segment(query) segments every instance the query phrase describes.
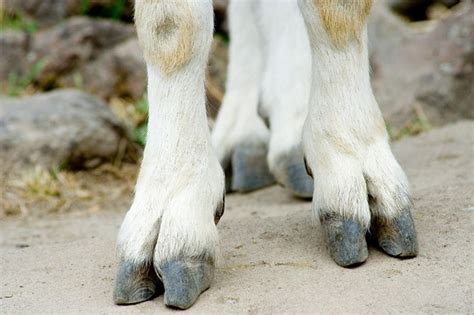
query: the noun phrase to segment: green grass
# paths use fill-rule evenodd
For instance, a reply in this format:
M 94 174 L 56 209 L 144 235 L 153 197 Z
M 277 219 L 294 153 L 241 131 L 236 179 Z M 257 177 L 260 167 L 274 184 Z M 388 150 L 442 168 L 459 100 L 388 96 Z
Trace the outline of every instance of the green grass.
M 220 33 L 216 32 L 215 34 L 214 32 L 214 37 L 216 37 L 222 40 L 222 41 L 228 45 L 230 42 L 230 38 L 228 34 L 224 33 Z
M 134 140 L 135 141 L 142 146 L 145 146 L 146 141 L 147 127 L 147 119 L 146 119 L 133 130 L 133 134 Z M 140 101 L 136 104 L 136 108 L 137 112 L 141 114 L 148 115 L 148 104 L 147 95 L 145 94 Z
M 81 15 L 95 16 L 99 17 L 108 18 L 115 20 L 120 20 L 123 16 L 125 12 L 126 8 L 127 0 L 116 0 L 111 4 L 107 6 L 95 8 L 91 6 L 90 0 L 81 0 L 80 11 Z
M 78 89 L 79 90 L 84 90 L 84 82 L 82 74 L 78 72 L 75 72 L 73 76 L 73 80 L 74 88 Z
M 38 27 L 37 23 L 32 20 L 24 18 L 18 15 L 8 15 L 4 12 L 0 10 L 0 32 L 4 32 L 10 30 L 25 31 L 29 33 L 33 33 L 37 31 Z
M 80 14 L 83 15 L 87 15 L 91 7 L 90 2 L 90 0 L 81 0 L 80 5 Z
M 146 143 L 147 124 L 143 124 L 133 130 L 133 140 L 139 144 L 144 147 Z
M 39 77 L 43 70 L 45 66 L 45 61 L 41 60 L 32 65 L 29 71 L 22 75 L 19 75 L 15 72 L 10 73 L 8 80 L 7 91 L 7 95 L 12 96 L 18 96 L 22 94 L 29 87 L 33 84 L 35 80 Z

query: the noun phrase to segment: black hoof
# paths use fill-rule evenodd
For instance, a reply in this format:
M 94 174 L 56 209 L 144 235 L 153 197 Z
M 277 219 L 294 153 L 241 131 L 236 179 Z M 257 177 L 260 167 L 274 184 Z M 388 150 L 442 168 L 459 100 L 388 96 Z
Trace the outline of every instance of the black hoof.
M 201 293 L 209 288 L 214 276 L 214 267 L 212 263 L 192 260 L 188 260 L 186 261 L 170 261 L 165 263 L 158 267 L 158 271 L 162 280 L 165 289 L 164 298 L 164 303 L 168 306 L 181 309 L 186 309 L 193 305 Z
M 349 267 L 363 263 L 368 257 L 367 243 L 366 242 L 365 235 L 367 231 L 360 223 L 353 219 L 347 219 L 337 214 L 328 214 L 326 215 L 322 215 L 321 222 L 325 235 L 330 254 L 333 260 L 339 265 L 343 267 Z
M 372 220 L 371 231 L 380 247 L 388 254 L 395 257 L 405 258 L 414 257 L 418 254 L 418 248 L 416 232 L 413 220 L 409 209 L 405 209 L 400 215 L 391 220 L 387 220 L 375 218 Z
M 288 155 L 283 156 L 278 159 L 275 165 L 275 174 L 279 183 L 297 197 L 307 199 L 311 199 L 314 191 L 314 181 L 308 173 L 304 160 L 304 154 L 300 146 L 289 151 Z
M 266 158 L 267 154 L 267 149 L 265 145 L 249 144 L 243 144 L 238 146 L 233 153 L 231 162 L 232 178 L 230 182 L 230 191 L 248 192 L 274 184 L 275 180 L 269 170 Z
M 117 276 L 113 298 L 115 304 L 120 305 L 136 304 L 150 299 L 162 292 L 162 286 L 153 268 L 145 266 L 138 266 L 126 261 L 120 263 Z

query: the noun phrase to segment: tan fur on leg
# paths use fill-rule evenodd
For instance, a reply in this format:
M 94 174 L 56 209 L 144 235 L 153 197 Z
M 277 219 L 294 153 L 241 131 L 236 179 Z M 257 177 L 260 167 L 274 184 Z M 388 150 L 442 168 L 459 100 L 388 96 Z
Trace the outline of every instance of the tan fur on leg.
M 135 6 L 135 20 L 138 36 L 146 61 L 151 64 L 158 65 L 164 75 L 168 76 L 180 68 L 189 61 L 192 55 L 193 43 L 195 28 L 194 18 L 191 10 L 186 2 L 182 1 L 142 0 L 137 0 Z
M 372 0 L 313 0 L 314 4 L 318 9 L 323 26 L 335 46 L 339 48 L 343 48 L 351 41 L 355 40 L 360 41 L 360 36 L 364 27 L 372 5 Z

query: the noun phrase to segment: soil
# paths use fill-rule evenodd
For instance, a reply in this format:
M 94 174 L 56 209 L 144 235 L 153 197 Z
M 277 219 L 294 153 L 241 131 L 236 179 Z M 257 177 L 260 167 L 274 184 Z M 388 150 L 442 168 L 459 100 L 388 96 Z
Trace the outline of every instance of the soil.
M 188 312 L 195 313 L 398 313 L 473 313 L 474 264 L 473 255 L 474 176 L 473 171 L 474 121 L 463 121 L 396 143 L 392 148 L 411 181 L 415 206 L 413 214 L 418 233 L 420 252 L 418 258 L 403 260 L 389 257 L 371 245 L 367 262 L 355 269 L 343 269 L 332 262 L 325 247 L 321 229 L 317 221 L 311 219 L 311 203 L 293 199 L 281 188 L 276 186 L 245 195 L 234 194 L 227 196 L 226 211 L 218 227 L 221 240 L 220 260 L 214 283 Z M 101 195 L 100 208 L 93 210 L 73 205 L 65 213 L 15 216 L 4 216 L 0 224 L 0 308 L 4 314 L 71 313 L 158 313 L 175 312 L 163 306 L 163 296 L 135 306 L 115 306 L 111 300 L 116 268 L 115 245 L 116 235 L 130 199 L 130 192 L 126 188 L 121 194 Z M 116 187 L 123 187 L 124 180 L 117 176 Z M 113 180 L 108 179 L 105 188 L 114 189 Z

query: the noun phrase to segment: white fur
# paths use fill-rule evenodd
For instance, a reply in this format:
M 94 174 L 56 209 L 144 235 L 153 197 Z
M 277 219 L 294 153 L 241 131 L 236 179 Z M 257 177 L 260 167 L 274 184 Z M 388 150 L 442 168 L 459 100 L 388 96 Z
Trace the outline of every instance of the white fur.
M 308 111 L 303 138 L 305 154 L 315 180 L 313 207 L 315 212 L 334 211 L 349 217 L 355 217 L 369 226 L 371 212 L 390 219 L 410 203 L 407 180 L 402 170 L 392 155 L 381 115 L 370 85 L 366 30 L 364 29 L 360 42 L 353 41 L 343 48 L 336 48 L 330 42 L 312 2 L 299 0 L 309 36 L 310 48 L 295 1 L 278 2 L 260 0 L 257 4 L 250 1 L 233 1 L 230 6 L 231 48 L 227 93 L 213 133 L 213 141 L 221 161 L 227 160 L 233 148 L 242 141 L 268 142 L 269 133 L 256 113 L 261 90 L 264 109 L 269 115 L 272 127 L 269 158 L 270 165 L 275 156 L 299 143 L 304 117 Z M 139 262 L 161 261 L 181 255 L 197 256 L 205 252 L 214 257 L 218 234 L 214 225 L 214 212 L 221 200 L 224 187 L 224 177 L 217 158 L 211 147 L 204 104 L 204 70 L 212 37 L 212 5 L 210 1 L 181 1 L 169 11 L 158 8 L 163 2 L 137 0 L 150 6 L 150 12 L 139 31 L 139 38 L 153 40 L 152 33 L 140 36 L 140 32 L 153 32 L 153 19 L 165 21 L 159 14 L 178 14 L 175 16 L 190 16 L 175 10 L 187 10 L 193 20 L 192 55 L 186 63 L 176 63 L 180 67 L 161 67 L 148 60 L 148 85 L 150 108 L 148 137 L 134 201 L 120 230 L 118 245 L 121 258 Z M 174 38 L 166 40 L 171 33 L 159 37 L 158 42 L 141 46 L 166 51 L 180 47 Z M 369 209 L 368 195 L 372 196 Z M 309 111 L 306 101 L 309 96 Z M 257 17 L 262 25 L 257 24 Z
M 267 144 L 269 137 L 269 132 L 257 112 L 263 60 L 261 45 L 262 40 L 259 28 L 257 24 L 256 8 L 257 4 L 252 1 L 232 1 L 229 6 L 229 25 L 231 36 L 229 51 L 229 61 L 225 96 L 212 133 L 212 142 L 221 163 L 225 165 L 236 146 L 245 142 L 251 142 Z
M 155 263 L 176 257 L 180 255 L 197 256 L 205 253 L 213 257 L 217 244 L 218 237 L 214 222 L 214 213 L 223 196 L 224 188 L 224 179 L 222 170 L 211 146 L 205 108 L 204 73 L 212 37 L 212 5 L 210 1 L 190 2 L 184 3 L 191 9 L 194 26 L 195 24 L 193 54 L 190 61 L 173 73 L 164 75 L 157 66 L 148 62 L 148 81 L 149 115 L 147 142 L 133 203 L 123 223 L 119 235 L 118 246 L 121 259 L 137 262 L 149 262 L 154 259 Z M 158 47 L 166 47 L 168 41 L 159 42 Z M 150 2 L 146 5 L 160 6 Z M 158 19 L 155 15 L 148 19 Z
M 301 145 L 303 125 L 307 114 L 311 79 L 311 57 L 308 38 L 305 30 L 305 26 L 296 1 L 279 1 L 259 0 L 259 20 L 264 38 L 264 55 L 265 64 L 261 90 L 263 112 L 268 115 L 271 128 L 271 133 L 269 145 L 268 161 L 270 169 L 277 179 L 284 178 L 286 170 L 277 170 L 278 159 Z
M 269 143 L 267 160 L 271 171 L 280 182 L 285 182 L 287 168 L 278 170 L 278 160 L 301 145 L 303 124 L 307 113 L 311 73 L 311 58 L 308 41 L 303 20 L 295 1 L 278 1 L 261 0 L 257 1 L 231 1 L 229 6 L 230 32 L 231 36 L 226 94 L 212 134 L 213 144 L 218 153 L 219 159 L 225 165 L 235 147 L 244 142 L 254 141 L 260 143 Z M 258 103 L 260 112 L 267 116 L 272 127 L 271 135 L 256 112 Z
M 335 48 L 321 23 L 318 12 L 311 1 L 298 0 L 305 20 L 310 41 L 313 64 L 312 69 L 312 84 L 308 117 L 305 124 L 303 140 L 306 157 L 315 179 L 315 186 L 313 208 L 316 212 L 334 211 L 359 220 L 369 226 L 371 215 L 367 198 L 368 194 L 375 197 L 373 211 L 389 219 L 409 204 L 408 185 L 405 175 L 391 153 L 384 123 L 370 84 L 366 27 L 361 35 L 361 41 L 353 40 L 345 48 Z

